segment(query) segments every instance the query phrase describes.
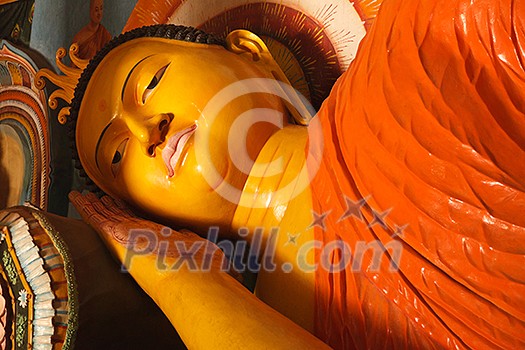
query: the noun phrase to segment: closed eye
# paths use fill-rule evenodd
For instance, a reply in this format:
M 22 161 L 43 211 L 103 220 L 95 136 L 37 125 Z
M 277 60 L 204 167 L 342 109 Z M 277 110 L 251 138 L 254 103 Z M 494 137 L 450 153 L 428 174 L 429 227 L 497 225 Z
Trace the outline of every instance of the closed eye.
M 158 72 L 153 76 L 153 77 L 147 88 L 145 90 L 143 94 L 142 100 L 143 104 L 145 104 L 147 100 L 156 87 L 158 85 L 164 74 L 169 65 L 169 64 L 156 71 Z
M 124 153 L 128 140 L 129 139 L 126 139 L 120 144 L 115 152 L 112 160 L 111 169 L 113 176 L 116 177 L 120 168 Z

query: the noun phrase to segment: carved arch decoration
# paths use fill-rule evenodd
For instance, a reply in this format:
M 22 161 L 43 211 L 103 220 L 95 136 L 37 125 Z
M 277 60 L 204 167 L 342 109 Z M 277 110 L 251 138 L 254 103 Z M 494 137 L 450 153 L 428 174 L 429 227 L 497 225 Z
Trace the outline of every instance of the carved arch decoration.
M 10 164 L 9 160 L 3 164 L 18 166 L 18 169 L 2 169 L 5 184 L 9 183 L 10 189 L 2 189 L 6 191 L 11 191 L 10 197 L 4 205 L 8 206 L 28 202 L 43 209 L 47 209 L 47 200 L 50 170 L 49 163 L 49 136 L 47 116 L 48 115 L 47 100 L 45 92 L 38 90 L 34 84 L 34 76 L 39 69 L 31 58 L 24 52 L 3 39 L 0 43 L 0 126 L 4 140 L 4 150 L 1 156 L 6 157 L 12 152 L 23 156 L 23 166 L 15 164 Z M 13 198 L 13 191 L 19 199 Z
M 68 148 L 64 141 L 65 130 L 55 127 L 56 121 L 55 113 L 49 109 L 47 102 L 49 89 L 39 90 L 36 86 L 35 74 L 43 67 L 50 68 L 49 63 L 40 55 L 32 50 L 20 48 L 5 40 L 0 40 L 0 179 L 0 208 L 29 203 L 39 208 L 60 214 L 67 214 L 67 192 L 70 186 L 72 169 Z
M 336 80 L 348 67 L 355 56 L 359 44 L 376 16 L 382 0 L 300 0 L 212 0 L 208 1 L 188 0 L 139 0 L 126 25 L 124 31 L 146 25 L 165 23 L 189 25 L 223 37 L 234 29 L 247 29 L 258 35 L 263 39 L 294 87 L 310 100 L 314 108 L 318 109 L 329 93 Z

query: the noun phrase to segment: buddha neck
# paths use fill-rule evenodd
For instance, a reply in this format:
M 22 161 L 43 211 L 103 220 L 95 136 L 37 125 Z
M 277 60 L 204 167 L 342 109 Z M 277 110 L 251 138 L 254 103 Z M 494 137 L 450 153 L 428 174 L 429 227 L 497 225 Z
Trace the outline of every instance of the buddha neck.
M 282 230 L 295 230 L 302 226 L 309 225 L 311 220 L 311 200 L 308 175 L 305 165 L 306 161 L 306 148 L 308 137 L 308 132 L 306 127 L 292 125 L 285 127 L 271 136 L 262 149 L 257 158 L 244 187 L 240 200 L 232 221 L 232 229 L 237 231 L 241 228 L 247 228 L 251 233 L 258 229 L 264 229 L 265 234 L 269 233 L 272 228 L 278 227 Z

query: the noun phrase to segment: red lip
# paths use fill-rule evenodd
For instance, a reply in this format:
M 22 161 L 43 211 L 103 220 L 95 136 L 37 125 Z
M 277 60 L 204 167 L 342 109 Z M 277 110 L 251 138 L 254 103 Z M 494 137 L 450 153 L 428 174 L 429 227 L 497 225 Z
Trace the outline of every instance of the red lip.
M 193 134 L 198 126 L 194 124 L 194 125 L 180 131 L 173 135 L 169 138 L 165 147 L 162 151 L 162 158 L 167 168 L 168 172 L 168 177 L 172 178 L 175 174 L 174 168 L 175 169 L 181 157 L 183 149 L 188 140 Z

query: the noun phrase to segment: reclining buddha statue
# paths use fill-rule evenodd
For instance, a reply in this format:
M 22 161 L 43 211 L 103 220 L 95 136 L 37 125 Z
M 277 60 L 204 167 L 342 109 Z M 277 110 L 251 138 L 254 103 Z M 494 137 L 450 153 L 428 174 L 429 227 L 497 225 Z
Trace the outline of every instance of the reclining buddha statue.
M 246 30 L 232 31 L 224 42 L 197 29 L 169 24 L 138 28 L 115 38 L 83 69 L 66 115 L 75 146 L 75 157 L 88 177 L 104 195 L 72 193 L 69 197 L 84 219 L 99 233 L 106 246 L 165 314 L 188 348 L 355 349 L 472 349 L 521 348 L 525 346 L 525 162 L 525 70 L 525 4 L 506 0 L 464 1 L 386 0 L 348 71 L 342 75 L 316 115 L 288 81 L 261 39 Z M 248 257 L 245 267 L 259 267 L 254 294 L 241 285 L 231 270 L 242 272 L 239 264 L 227 267 L 217 236 Z

